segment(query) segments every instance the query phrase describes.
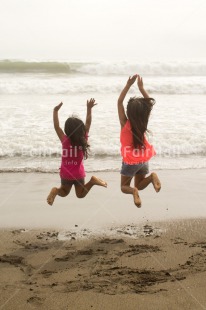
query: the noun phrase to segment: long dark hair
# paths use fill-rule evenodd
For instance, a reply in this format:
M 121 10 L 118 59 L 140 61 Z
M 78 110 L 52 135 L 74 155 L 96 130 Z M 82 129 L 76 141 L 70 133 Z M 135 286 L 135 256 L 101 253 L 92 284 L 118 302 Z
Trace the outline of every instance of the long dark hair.
M 89 144 L 87 143 L 86 136 L 86 130 L 85 125 L 82 120 L 74 116 L 70 117 L 66 120 L 64 129 L 65 133 L 70 140 L 72 145 L 72 146 L 76 146 L 80 148 L 83 152 L 85 160 L 87 157 L 88 159 L 88 154 Z
M 145 147 L 144 144 L 144 135 L 146 131 L 148 131 L 147 127 L 150 114 L 154 104 L 155 104 L 155 100 L 152 98 L 141 98 L 133 97 L 129 99 L 127 107 L 127 116 L 130 122 L 133 136 L 133 144 L 134 148 L 138 148 Z

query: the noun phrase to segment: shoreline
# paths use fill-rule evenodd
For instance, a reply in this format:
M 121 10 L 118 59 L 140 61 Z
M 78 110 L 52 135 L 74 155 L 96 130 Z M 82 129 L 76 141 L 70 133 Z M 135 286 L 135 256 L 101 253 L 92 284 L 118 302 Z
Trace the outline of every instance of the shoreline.
M 23 158 L 19 157 L 5 157 L 1 159 L 1 164 L 0 173 L 50 173 L 59 174 L 59 168 L 61 158 L 59 154 L 59 157 L 27 157 Z M 159 171 L 165 170 L 166 171 L 189 170 L 193 170 L 206 169 L 206 160 L 203 154 L 197 155 L 189 155 L 179 156 L 177 155 L 169 157 L 163 157 L 157 155 L 151 159 L 149 166 L 153 169 Z M 94 173 L 119 172 L 121 168 L 122 161 L 120 156 L 113 157 L 108 155 L 109 156 L 96 156 L 88 158 L 84 163 L 87 173 Z
M 197 218 L 193 218 L 171 219 L 159 221 L 150 221 L 146 220 L 138 223 L 130 223 L 119 225 L 120 226 L 115 225 L 104 227 L 98 230 L 83 227 L 79 227 L 76 223 L 73 227 L 67 229 L 63 229 L 59 227 L 36 227 L 30 228 L 26 227 L 0 227 L 0 234 L 8 233 L 14 235 L 24 235 L 28 234 L 35 235 L 37 234 L 40 237 L 37 239 L 44 239 L 49 240 L 54 238 L 61 242 L 77 241 L 78 242 L 88 242 L 92 240 L 99 240 L 103 238 L 121 238 L 129 240 L 133 240 L 142 239 L 149 237 L 155 238 L 164 237 L 172 227 L 181 228 L 184 230 L 195 225 L 201 225 L 206 223 L 206 217 L 199 217 Z M 176 234 L 174 231 L 174 235 Z
M 17 170 L 21 168 L 13 168 L 16 170 L 1 170 L 0 168 L 0 173 L 3 174 L 9 174 L 14 173 L 14 174 L 18 173 L 27 174 L 31 173 L 38 174 L 59 174 L 59 169 L 55 169 L 55 171 L 40 170 L 40 168 L 34 168 L 38 170 L 33 170 L 30 168 L 29 167 L 28 170 Z M 206 168 L 204 167 L 199 167 L 195 168 L 191 167 L 192 168 L 173 168 L 175 169 L 167 168 L 156 168 L 151 170 L 158 171 L 165 171 L 163 170 L 170 171 L 176 171 L 195 170 L 206 170 Z M 119 168 L 109 169 L 110 168 L 103 170 L 92 170 L 87 172 L 86 175 L 88 174 L 89 175 L 93 173 L 120 173 L 120 169 Z M 28 168 L 22 168 L 23 169 L 27 169 Z

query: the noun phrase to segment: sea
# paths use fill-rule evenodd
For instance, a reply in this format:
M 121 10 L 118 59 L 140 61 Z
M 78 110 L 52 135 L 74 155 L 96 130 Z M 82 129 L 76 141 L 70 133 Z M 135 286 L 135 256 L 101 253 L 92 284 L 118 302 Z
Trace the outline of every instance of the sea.
M 148 139 L 154 146 L 157 154 L 150 162 L 150 170 L 167 169 L 171 170 L 180 169 L 197 169 L 206 168 L 206 61 L 175 61 L 163 62 L 159 61 L 149 62 L 136 61 L 102 62 L 80 62 L 44 60 L 0 60 L 0 172 L 44 172 L 58 173 L 61 160 L 61 144 L 54 130 L 52 118 L 53 108 L 62 101 L 63 105 L 59 113 L 60 124 L 63 129 L 68 116 L 75 115 L 85 121 L 86 113 L 86 103 L 88 99 L 95 98 L 97 105 L 93 108 L 92 123 L 89 135 L 90 155 L 85 162 L 86 172 L 107 171 L 119 171 L 121 166 L 120 145 L 120 128 L 117 111 L 117 99 L 129 76 L 137 73 L 143 77 L 145 89 L 156 102 L 150 117 Z M 133 96 L 141 96 L 135 83 L 125 98 L 125 108 L 129 98 Z

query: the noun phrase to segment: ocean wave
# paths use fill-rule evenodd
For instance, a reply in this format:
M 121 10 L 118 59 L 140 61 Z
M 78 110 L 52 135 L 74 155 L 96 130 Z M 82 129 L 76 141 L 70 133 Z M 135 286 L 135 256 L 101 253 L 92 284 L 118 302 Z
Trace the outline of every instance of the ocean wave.
M 48 62 L 36 62 L 20 61 L 2 60 L 4 61 L 0 61 L 0 73 L 55 73 L 63 73 L 67 74 L 72 73 L 72 69 L 69 63 L 63 62 L 56 62 L 52 61 Z
M 35 158 L 39 158 L 37 157 L 44 158 L 58 158 L 61 156 L 61 152 L 53 152 L 49 150 L 46 150 L 32 149 L 27 151 L 23 150 L 22 152 L 20 151 L 8 150 L 1 150 L 0 153 L 0 159 L 19 158 L 28 158 L 26 159 Z
M 78 72 L 95 75 L 129 75 L 137 73 L 143 76 L 206 76 L 206 63 L 194 62 L 162 62 L 140 63 L 137 62 L 133 63 L 129 63 L 123 62 L 121 63 L 102 63 L 88 64 L 84 64 L 77 69 Z
M 0 95 L 28 95 L 32 94 L 39 95 L 70 95 L 89 94 L 93 93 L 100 94 L 117 94 L 121 92 L 123 85 L 123 78 L 126 82 L 127 77 L 132 74 L 137 72 L 141 75 L 145 77 L 148 92 L 152 95 L 159 94 L 165 94 L 169 95 L 178 94 L 206 94 L 206 63 L 152 63 L 148 64 L 128 63 L 78 63 L 56 62 L 37 62 L 15 61 L 4 60 L 6 61 L 0 61 L 0 72 L 1 76 L 0 91 Z M 135 94 L 134 88 L 131 88 L 131 94 Z
M 184 145 L 175 145 L 171 147 L 160 147 L 162 146 L 155 147 L 158 156 L 164 158 L 176 158 L 179 156 L 188 156 L 192 155 L 199 156 L 206 156 L 206 148 L 205 144 L 201 145 L 189 145 L 191 146 Z M 53 152 L 50 150 L 33 149 L 28 151 L 22 150 L 24 151 L 5 150 L 1 149 L 0 152 L 0 159 L 23 158 L 26 160 L 30 160 L 39 158 L 42 159 L 61 159 L 61 151 L 57 152 Z M 103 147 L 99 149 L 95 149 L 90 152 L 89 158 L 98 159 L 103 159 L 108 158 L 114 159 L 120 157 L 120 151 L 118 147 L 112 148 Z
M 149 63 L 133 62 L 122 62 L 114 63 L 108 62 L 92 63 L 78 62 L 42 61 L 29 61 L 7 60 L 0 60 L 0 73 L 25 73 L 66 74 L 75 74 L 98 75 L 102 76 L 103 75 L 129 75 L 135 73 L 145 76 L 206 76 L 206 62 L 153 62 Z
M 205 157 L 197 156 L 192 156 L 190 157 L 186 156 L 182 156 L 175 159 L 166 157 L 164 158 L 156 156 L 150 163 L 150 167 L 152 167 L 152 170 L 174 170 L 197 169 L 206 169 L 206 162 Z M 7 163 L 0 167 L 0 173 L 44 173 L 59 174 L 59 167 L 56 162 L 52 162 L 48 165 L 46 161 L 42 162 L 40 166 L 38 162 L 27 162 L 25 165 L 25 162 L 14 163 L 12 162 Z M 120 172 L 121 165 L 121 161 L 108 161 L 106 157 L 104 160 L 100 159 L 96 161 L 94 165 L 90 162 L 91 163 L 85 163 L 85 167 L 86 173 L 111 172 Z
M 42 95 L 74 95 L 85 94 L 85 95 L 93 93 L 100 94 L 117 94 L 121 92 L 122 88 L 122 80 L 117 80 L 113 78 L 94 77 L 86 78 L 70 79 L 63 77 L 44 78 L 32 77 L 33 78 L 25 77 L 20 78 L 15 76 L 15 78 L 5 77 L 1 79 L 0 88 L 0 94 L 5 95 L 20 95 L 24 94 L 29 95 L 29 94 Z M 158 77 L 153 78 L 149 77 L 147 80 L 147 89 L 150 94 L 201 94 L 206 94 L 206 77 Z M 129 93 L 136 95 L 136 89 L 133 87 Z
M 22 167 L 20 168 L 16 167 L 10 168 L 6 167 L 4 168 L 0 168 L 0 173 L 59 173 L 59 170 L 50 168 L 43 168 L 35 167 L 37 168 L 31 167 Z

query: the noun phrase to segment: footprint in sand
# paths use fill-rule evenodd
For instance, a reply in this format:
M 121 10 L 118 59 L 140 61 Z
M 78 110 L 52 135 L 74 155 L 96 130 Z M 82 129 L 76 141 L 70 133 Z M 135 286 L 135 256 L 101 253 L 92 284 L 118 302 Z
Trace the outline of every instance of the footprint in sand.
M 113 244 L 124 243 L 124 240 L 122 239 L 112 239 L 106 238 L 102 240 L 101 239 L 100 243 L 108 243 Z
M 30 297 L 28 300 L 27 298 L 27 303 L 29 303 L 36 306 L 41 306 L 43 302 L 43 299 L 37 296 L 34 296 Z
M 0 262 L 3 263 L 8 263 L 12 265 L 17 266 L 24 264 L 24 258 L 19 256 L 12 255 L 8 255 L 4 254 L 3 256 L 0 256 Z

